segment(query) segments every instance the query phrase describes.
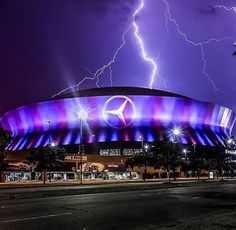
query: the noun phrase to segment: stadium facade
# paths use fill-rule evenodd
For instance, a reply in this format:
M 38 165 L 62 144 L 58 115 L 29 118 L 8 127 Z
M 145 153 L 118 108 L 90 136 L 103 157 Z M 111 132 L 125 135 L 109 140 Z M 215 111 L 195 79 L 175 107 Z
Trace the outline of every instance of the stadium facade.
M 180 127 L 184 132 L 180 135 L 178 141 L 182 143 L 209 145 L 215 145 L 219 143 L 223 143 L 226 137 L 231 135 L 231 131 L 235 121 L 235 115 L 232 110 L 223 106 L 199 101 L 179 95 L 163 91 L 139 88 L 123 87 L 114 87 L 112 88 L 102 88 L 86 90 L 71 94 L 60 96 L 52 100 L 37 103 L 18 108 L 3 115 L 0 119 L 0 123 L 3 128 L 12 132 L 14 140 L 9 149 L 16 150 L 28 149 L 47 145 L 49 141 L 53 141 L 60 145 L 71 145 L 80 143 L 80 121 L 79 114 L 81 110 L 86 111 L 88 115 L 87 119 L 83 123 L 83 142 L 87 143 L 96 142 L 123 142 L 133 141 L 140 142 L 140 136 L 142 136 L 144 141 L 153 142 L 161 139 L 174 127 Z M 174 136 L 167 135 L 171 138 Z
M 235 122 L 235 113 L 229 108 L 219 105 L 196 100 L 180 95 L 164 91 L 130 87 L 109 87 L 107 88 L 99 88 L 86 90 L 60 95 L 50 100 L 20 107 L 6 113 L 0 118 L 0 124 L 3 128 L 12 132 L 14 139 L 8 149 L 12 151 L 18 151 L 27 150 L 41 146 L 45 146 L 53 142 L 62 146 L 76 146 L 81 142 L 86 145 L 93 145 L 100 146 L 96 153 L 101 156 L 120 156 L 131 155 L 136 149 L 140 149 L 140 142 L 155 142 L 166 137 L 171 141 L 176 138 L 178 142 L 185 144 L 196 144 L 213 146 L 219 144 L 223 144 L 226 138 L 231 136 L 231 132 Z M 172 130 L 177 127 L 183 131 L 179 136 L 174 138 Z M 86 120 L 82 120 L 80 116 L 81 111 L 86 111 L 87 116 Z M 122 152 L 118 147 L 122 145 Z

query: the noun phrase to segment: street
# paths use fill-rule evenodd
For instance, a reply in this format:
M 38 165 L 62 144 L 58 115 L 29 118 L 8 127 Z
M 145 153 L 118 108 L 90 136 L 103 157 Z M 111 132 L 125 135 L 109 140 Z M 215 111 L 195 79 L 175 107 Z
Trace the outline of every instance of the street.
M 173 188 L 123 192 L 94 194 L 41 198 L 10 200 L 3 202 L 0 207 L 0 230 L 11 229 L 17 230 L 22 229 L 26 230 L 29 229 L 82 229 L 80 230 L 100 229 L 199 229 L 201 224 L 201 229 L 232 229 L 236 228 L 236 222 L 232 220 L 235 215 L 236 201 L 235 191 L 236 184 L 232 184 L 212 185 L 193 187 Z M 212 226 L 208 225 L 212 223 Z

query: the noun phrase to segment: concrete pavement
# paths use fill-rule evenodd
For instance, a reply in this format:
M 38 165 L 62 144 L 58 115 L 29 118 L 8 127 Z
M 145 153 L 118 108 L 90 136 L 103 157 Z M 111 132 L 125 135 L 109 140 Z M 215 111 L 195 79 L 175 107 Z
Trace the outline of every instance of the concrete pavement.
M 5 203 L 0 205 L 0 229 L 3 230 L 13 229 L 17 230 L 40 229 L 61 230 L 59 229 L 82 230 L 147 230 L 151 229 L 166 230 L 174 229 L 183 230 L 212 230 L 221 230 L 236 229 L 235 215 L 236 211 L 236 195 L 235 197 L 236 184 L 232 183 L 225 183 L 221 184 L 210 184 L 207 186 L 170 188 L 148 190 L 130 191 L 115 193 L 107 193 L 87 194 L 76 196 L 71 196 L 10 200 Z
M 137 181 L 118 183 L 110 182 L 102 183 L 87 183 L 82 185 L 78 184 L 52 184 L 40 185 L 36 186 L 32 185 L 17 187 L 6 186 L 0 190 L 0 203 L 5 202 L 9 200 L 27 199 L 39 197 L 43 197 L 64 196 L 70 195 L 93 194 L 98 193 L 119 192 L 126 191 L 147 190 L 168 188 L 185 187 L 191 187 L 206 186 L 214 184 L 217 185 L 217 184 L 221 185 L 223 183 L 235 183 L 235 180 L 228 180 L 223 182 L 218 180 L 193 180 L 178 180 L 174 181 L 170 184 L 165 181 L 147 181 L 145 182 L 141 181 Z
M 44 185 L 42 181 L 32 181 L 26 182 L 28 181 L 10 182 L 4 182 L 0 183 L 0 189 L 10 188 L 29 187 L 37 187 L 58 186 L 65 186 L 80 185 L 80 181 L 78 180 L 74 180 L 76 181 L 50 181 L 52 182 L 47 181 Z M 134 180 L 83 180 L 83 185 L 93 185 L 108 184 L 112 184 L 133 183 L 141 183 L 144 181 L 141 179 L 138 179 Z M 175 182 L 172 177 L 171 182 L 174 183 L 186 183 L 191 182 L 198 181 L 198 179 L 196 178 L 178 178 Z M 147 179 L 146 182 L 156 182 L 163 183 L 168 182 L 168 178 L 164 178 L 162 179 Z M 201 177 L 199 180 L 202 181 L 202 180 L 207 181 L 217 181 L 221 180 L 221 178 L 215 179 L 209 179 L 206 177 Z M 224 180 L 232 181 L 236 181 L 236 178 L 224 178 Z

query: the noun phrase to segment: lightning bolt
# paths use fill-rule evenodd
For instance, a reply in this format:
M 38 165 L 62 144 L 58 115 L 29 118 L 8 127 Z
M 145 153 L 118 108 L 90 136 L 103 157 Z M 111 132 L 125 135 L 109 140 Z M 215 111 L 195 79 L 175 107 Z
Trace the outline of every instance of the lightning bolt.
M 101 68 L 96 71 L 94 76 L 97 80 L 96 83 L 97 87 L 101 87 L 99 85 L 99 79 L 100 75 L 104 73 L 104 72 L 108 67 L 110 70 L 110 75 L 111 73 L 110 78 L 111 84 L 112 86 L 112 72 L 111 67 L 114 62 L 115 62 L 116 58 L 120 51 L 126 43 L 125 37 L 127 33 L 130 29 L 132 25 L 131 23 L 128 28 L 125 31 L 122 36 L 122 43 L 116 50 L 111 60 L 112 61 L 110 61 L 106 64 L 101 67 Z
M 137 15 L 142 9 L 144 6 L 144 0 L 141 0 L 140 5 L 138 7 L 134 12 L 132 16 L 132 21 L 134 29 L 134 34 L 139 44 L 141 49 L 141 53 L 143 58 L 146 62 L 149 62 L 152 66 L 152 73 L 151 73 L 149 86 L 152 90 L 152 87 L 157 70 L 157 66 L 155 62 L 152 58 L 148 56 L 145 50 L 144 44 L 142 39 L 139 34 L 139 28 L 137 24 L 136 23 L 135 19 Z
M 215 8 L 222 8 L 227 11 L 234 11 L 236 14 L 236 7 L 227 7 L 223 5 L 215 5 Z
M 126 43 L 125 37 L 128 32 L 132 26 L 132 24 L 130 24 L 127 29 L 126 29 L 122 35 L 122 42 L 120 46 L 116 49 L 114 54 L 113 54 L 112 58 L 108 63 L 104 64 L 101 68 L 97 69 L 95 73 L 94 73 L 92 77 L 85 77 L 77 84 L 69 87 L 62 90 L 58 93 L 52 96 L 52 98 L 53 98 L 60 95 L 60 94 L 64 93 L 69 90 L 72 90 L 76 88 L 79 89 L 80 85 L 84 83 L 85 81 L 90 80 L 95 80 L 96 78 L 96 83 L 97 87 L 100 87 L 99 84 L 100 79 L 99 78 L 104 72 L 107 68 L 109 68 L 110 78 L 110 84 L 112 87 L 112 65 L 115 61 L 120 51 Z M 89 70 L 88 72 L 91 74 L 92 74 Z
M 215 91 L 221 91 L 217 88 L 216 84 L 210 76 L 206 71 L 207 67 L 207 61 L 205 55 L 204 46 L 210 43 L 215 42 L 219 42 L 228 39 L 234 39 L 231 37 L 214 38 L 210 38 L 209 40 L 201 42 L 196 42 L 192 40 L 189 39 L 186 33 L 181 30 L 179 25 L 175 19 L 173 17 L 170 11 L 170 7 L 168 1 L 166 0 L 162 0 L 162 1 L 165 5 L 165 15 L 166 21 L 167 19 L 165 26 L 166 24 L 167 32 L 168 30 L 168 22 L 172 22 L 174 24 L 179 35 L 182 36 L 185 41 L 190 44 L 196 47 L 200 47 L 201 54 L 203 65 L 202 73 L 208 79 L 212 86 Z M 234 6 L 232 9 L 236 10 L 235 9 Z M 231 9 L 230 7 L 229 9 Z
M 142 58 L 147 62 L 151 64 L 152 68 L 151 76 L 150 77 L 150 81 L 149 85 L 150 89 L 152 89 L 155 78 L 157 74 L 157 65 L 154 60 L 154 59 L 148 56 L 145 50 L 144 43 L 140 35 L 139 34 L 139 28 L 137 24 L 135 19 L 138 14 L 142 9 L 144 6 L 144 0 L 141 0 L 139 5 L 137 7 L 132 15 L 132 18 L 131 23 L 122 35 L 122 42 L 120 46 L 116 49 L 110 61 L 98 69 L 96 71 L 91 77 L 85 77 L 77 84 L 69 87 L 62 90 L 58 93 L 52 96 L 52 98 L 53 98 L 69 90 L 73 90 L 75 88 L 79 89 L 80 85 L 84 83 L 85 81 L 90 80 L 95 80 L 96 78 L 96 83 L 97 87 L 101 87 L 99 85 L 100 78 L 102 74 L 104 74 L 105 70 L 109 69 L 110 81 L 110 85 L 112 86 L 113 85 L 112 80 L 112 66 L 116 59 L 121 49 L 125 46 L 126 42 L 125 38 L 130 29 L 133 28 L 134 30 L 134 35 L 137 41 L 140 46 Z M 164 78 L 162 77 L 158 74 L 158 76 L 161 80 L 163 83 L 165 90 L 166 88 L 166 84 Z M 93 74 L 91 72 L 86 69 L 89 73 L 89 74 Z

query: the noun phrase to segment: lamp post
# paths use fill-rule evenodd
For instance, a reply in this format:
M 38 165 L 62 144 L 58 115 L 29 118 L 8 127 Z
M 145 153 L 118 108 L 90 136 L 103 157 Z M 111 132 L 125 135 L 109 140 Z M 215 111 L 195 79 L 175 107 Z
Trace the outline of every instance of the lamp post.
M 82 186 L 83 182 L 83 178 L 82 165 L 82 150 L 83 134 L 83 123 L 88 117 L 88 113 L 86 111 L 82 110 L 81 110 L 78 115 L 78 117 L 80 120 L 80 141 L 79 146 L 80 162 L 80 183 Z
M 185 156 L 185 161 L 186 159 L 187 149 L 183 149 L 183 152 Z
M 181 129 L 177 127 L 174 127 L 172 130 L 173 140 L 174 138 L 173 149 L 175 155 L 176 144 L 177 138 L 181 133 Z M 170 162 L 168 165 L 168 171 L 169 183 L 170 181 Z M 173 168 L 174 181 L 175 180 L 176 180 L 175 172 L 175 168 Z
M 140 135 L 139 139 L 141 140 L 141 144 L 142 152 L 144 151 L 144 143 L 143 142 L 144 140 L 142 135 Z
M 173 128 L 172 131 L 172 132 L 174 139 L 174 147 L 177 139 L 177 138 L 181 133 L 181 129 L 176 127 L 177 128 Z
M 55 145 L 55 144 L 52 139 L 50 132 L 51 125 L 51 121 L 50 120 L 46 120 L 46 124 L 48 125 L 48 134 L 49 132 L 48 141 L 48 145 L 45 147 L 54 147 Z M 43 184 L 47 183 L 46 182 L 47 172 L 45 161 L 45 150 L 43 153 Z M 51 182 L 51 176 L 49 171 L 49 182 Z
M 231 148 L 234 146 L 234 141 L 233 137 L 231 137 L 227 139 L 226 142 L 226 146 L 227 160 L 227 172 L 228 170 L 227 175 L 227 179 L 229 175 L 229 163 L 232 161 L 231 156 L 229 150 Z
M 48 129 L 49 131 L 50 132 L 51 121 L 50 120 L 46 120 L 46 124 L 48 125 Z M 51 145 L 51 138 L 50 133 L 49 132 L 49 134 L 48 139 L 48 145 Z
M 56 145 L 56 144 L 53 140 L 50 144 L 51 147 L 55 147 Z
M 199 164 L 200 162 L 199 163 L 200 159 L 198 157 L 197 159 L 197 178 L 199 181 L 200 177 L 199 173 L 200 174 Z M 196 149 L 196 143 L 192 144 L 193 146 L 193 151 L 195 159 L 196 159 L 197 155 L 195 154 L 197 154 Z
M 147 144 L 144 145 L 145 155 L 144 170 L 144 175 L 143 180 L 145 181 L 146 180 L 147 170 L 147 154 L 149 147 L 149 145 Z

